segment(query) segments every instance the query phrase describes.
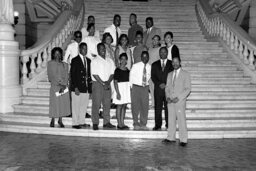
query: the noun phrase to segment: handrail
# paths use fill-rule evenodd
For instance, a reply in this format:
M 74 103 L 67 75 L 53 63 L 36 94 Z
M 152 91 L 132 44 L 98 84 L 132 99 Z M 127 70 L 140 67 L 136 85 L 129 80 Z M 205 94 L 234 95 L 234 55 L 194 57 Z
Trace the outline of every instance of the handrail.
M 62 47 L 67 40 L 69 40 L 69 37 L 72 36 L 73 32 L 77 30 L 80 30 L 83 24 L 84 16 L 85 12 L 84 1 L 76 0 L 74 7 L 72 11 L 63 11 L 53 25 L 49 28 L 47 33 L 41 38 L 30 48 L 26 50 L 21 51 L 21 56 L 20 56 L 22 63 L 22 75 L 21 82 L 23 89 L 27 87 L 32 84 L 36 80 L 37 80 L 39 75 L 46 71 L 47 63 L 51 57 L 51 51 L 55 46 Z M 24 89 L 23 92 L 24 94 Z
M 256 67 L 255 68 L 256 59 L 255 61 L 256 48 L 256 44 L 252 38 L 240 27 L 235 24 L 228 16 L 222 13 L 215 13 L 206 6 L 210 6 L 209 5 L 205 0 L 198 0 L 196 5 L 196 9 L 198 13 L 198 16 L 204 28 L 211 37 L 215 37 L 219 38 L 224 41 L 229 48 L 236 54 L 239 54 L 240 59 L 242 60 L 244 64 L 248 66 L 250 70 L 254 72 Z

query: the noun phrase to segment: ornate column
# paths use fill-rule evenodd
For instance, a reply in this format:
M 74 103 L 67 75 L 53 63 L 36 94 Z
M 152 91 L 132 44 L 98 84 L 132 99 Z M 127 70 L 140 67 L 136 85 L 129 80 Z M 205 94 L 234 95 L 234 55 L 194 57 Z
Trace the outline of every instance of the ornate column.
M 255 0 L 251 0 L 250 5 L 250 9 L 249 7 L 250 11 L 250 15 L 249 13 L 250 16 L 249 23 L 249 32 L 250 36 L 254 38 L 256 41 L 256 2 Z
M 13 8 L 13 0 L 0 0 L 0 113 L 5 113 L 13 111 L 12 105 L 20 102 L 21 91 L 21 87 L 19 83 L 19 57 L 20 51 L 18 42 L 14 41 L 14 30 L 12 24 L 14 23 Z

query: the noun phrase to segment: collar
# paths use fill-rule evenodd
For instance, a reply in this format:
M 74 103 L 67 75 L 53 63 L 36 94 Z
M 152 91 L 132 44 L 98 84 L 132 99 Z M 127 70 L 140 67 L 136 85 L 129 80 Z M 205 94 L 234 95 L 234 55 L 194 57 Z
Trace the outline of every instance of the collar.
M 160 59 L 161 61 L 161 65 L 164 61 L 165 65 L 167 62 L 167 57 L 166 59 Z
M 178 76 L 181 70 L 181 69 L 180 67 L 177 71 L 176 69 L 176 78 Z M 175 71 L 175 70 L 174 69 L 174 71 Z

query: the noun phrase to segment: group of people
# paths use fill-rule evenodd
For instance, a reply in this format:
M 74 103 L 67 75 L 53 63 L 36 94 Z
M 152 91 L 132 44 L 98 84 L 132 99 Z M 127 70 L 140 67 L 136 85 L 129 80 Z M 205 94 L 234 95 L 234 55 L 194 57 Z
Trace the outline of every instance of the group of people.
M 187 140 L 187 130 L 185 113 L 186 103 L 186 99 L 191 90 L 191 85 L 190 74 L 181 68 L 181 62 L 179 50 L 177 46 L 173 44 L 173 32 L 167 32 L 163 35 L 165 40 L 161 41 L 161 30 L 153 25 L 153 17 L 146 18 L 146 31 L 137 23 L 137 16 L 133 12 L 130 16 L 130 27 L 128 31 L 128 35 L 122 33 L 120 28 L 121 22 L 121 15 L 115 15 L 113 19 L 113 24 L 105 29 L 101 41 L 99 32 L 95 27 L 95 20 L 94 16 L 88 16 L 87 28 L 74 32 L 74 41 L 68 46 L 64 56 L 62 49 L 58 47 L 53 48 L 51 54 L 52 59 L 48 64 L 48 78 L 51 84 L 50 93 L 50 107 L 49 112 L 51 120 L 50 126 L 55 127 L 55 118 L 59 118 L 58 123 L 60 127 L 64 127 L 62 117 L 72 114 L 72 127 L 78 129 L 91 126 L 85 122 L 85 115 L 87 111 L 90 95 L 92 100 L 92 106 L 91 117 L 93 130 L 99 130 L 99 110 L 103 107 L 103 128 L 117 129 L 124 130 L 129 128 L 124 122 L 127 104 L 131 104 L 134 130 L 148 130 L 147 125 L 149 105 L 149 92 L 150 92 L 152 104 L 151 105 L 155 110 L 155 125 L 153 129 L 155 131 L 161 130 L 162 124 L 162 112 L 163 106 L 165 113 L 165 126 L 168 130 L 168 137 L 162 143 L 170 143 L 175 142 L 176 128 L 176 117 L 178 121 L 180 144 L 185 147 Z M 117 126 L 110 123 L 110 112 L 111 102 L 117 105 L 116 110 Z

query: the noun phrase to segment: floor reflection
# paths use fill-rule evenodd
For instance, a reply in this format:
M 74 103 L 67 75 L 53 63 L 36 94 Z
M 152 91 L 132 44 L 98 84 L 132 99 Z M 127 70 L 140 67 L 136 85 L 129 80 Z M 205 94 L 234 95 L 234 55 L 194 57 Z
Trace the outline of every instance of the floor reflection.
M 162 144 L 160 140 L 132 139 L 104 138 L 71 137 L 27 134 L 6 133 L 0 132 L 0 171 L 49 171 L 64 171 L 83 170 L 96 171 L 100 170 L 119 171 L 133 170 L 137 171 L 174 171 L 178 170 L 185 171 L 201 171 L 236 170 L 256 170 L 256 152 L 255 139 L 237 139 L 215 140 L 190 140 L 187 147 L 181 147 L 177 144 L 167 145 Z

